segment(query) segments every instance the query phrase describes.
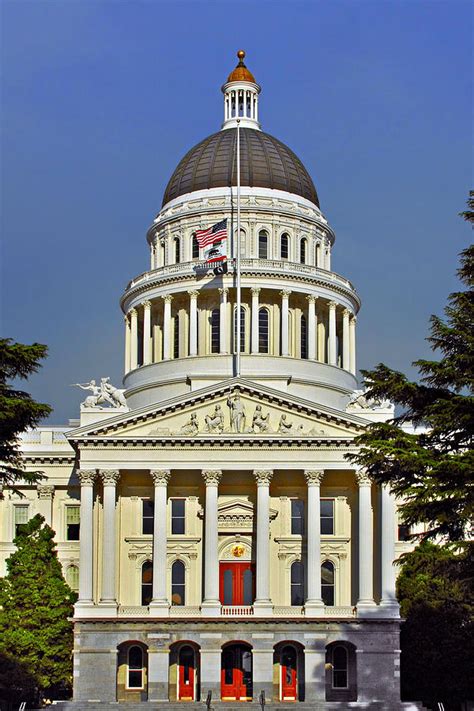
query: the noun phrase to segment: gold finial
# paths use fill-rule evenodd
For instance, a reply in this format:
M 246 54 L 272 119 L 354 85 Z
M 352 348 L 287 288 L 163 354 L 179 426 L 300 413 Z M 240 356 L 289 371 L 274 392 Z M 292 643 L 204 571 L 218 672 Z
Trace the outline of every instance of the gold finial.
M 243 50 L 238 50 L 237 55 L 237 56 L 239 60 L 239 64 L 243 65 L 243 61 L 246 55 L 245 51 Z

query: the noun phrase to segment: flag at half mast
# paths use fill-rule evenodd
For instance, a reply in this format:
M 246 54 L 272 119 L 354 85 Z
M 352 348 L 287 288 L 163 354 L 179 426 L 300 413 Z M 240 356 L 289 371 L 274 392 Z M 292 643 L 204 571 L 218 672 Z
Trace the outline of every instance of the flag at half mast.
M 217 223 L 205 230 L 200 230 L 196 231 L 196 237 L 199 247 L 202 248 L 210 244 L 213 244 L 219 241 L 227 238 L 227 217 L 221 221 Z

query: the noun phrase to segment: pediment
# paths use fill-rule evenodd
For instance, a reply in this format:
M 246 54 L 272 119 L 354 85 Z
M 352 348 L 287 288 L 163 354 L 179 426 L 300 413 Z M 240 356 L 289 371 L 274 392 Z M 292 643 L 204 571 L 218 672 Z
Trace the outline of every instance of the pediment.
M 234 380 L 197 391 L 161 404 L 129 412 L 70 432 L 67 436 L 73 440 L 86 438 L 141 439 L 178 439 L 189 440 L 207 438 L 266 438 L 289 439 L 312 438 L 320 439 L 333 438 L 353 438 L 367 424 L 362 418 L 307 401 L 263 386 L 257 386 L 241 379 Z

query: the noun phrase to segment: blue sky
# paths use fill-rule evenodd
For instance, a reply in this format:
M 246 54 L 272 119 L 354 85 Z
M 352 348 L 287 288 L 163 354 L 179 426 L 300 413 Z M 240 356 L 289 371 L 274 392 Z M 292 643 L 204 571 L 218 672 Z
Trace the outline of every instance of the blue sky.
M 221 85 L 236 62 L 235 51 L 242 46 L 247 52 L 246 62 L 262 86 L 260 116 L 264 130 L 288 144 L 300 156 L 314 179 L 324 212 L 337 234 L 332 268 L 352 280 L 364 300 L 358 323 L 358 366 L 370 367 L 381 361 L 408 372 L 411 361 L 430 352 L 425 340 L 430 313 L 441 313 L 449 293 L 457 288 L 457 255 L 473 237 L 459 216 L 471 185 L 472 20 L 470 3 L 463 0 L 436 1 L 402 0 L 222 1 L 96 0 L 3 0 L 2 10 L 2 334 L 23 342 L 48 343 L 51 352 L 40 373 L 29 380 L 30 393 L 55 407 L 50 422 L 63 423 L 77 415 L 82 393 L 68 384 L 108 375 L 119 383 L 123 366 L 123 321 L 118 301 L 127 280 L 149 267 L 145 231 L 159 209 L 166 182 L 182 155 L 199 140 L 219 129 L 222 118 Z

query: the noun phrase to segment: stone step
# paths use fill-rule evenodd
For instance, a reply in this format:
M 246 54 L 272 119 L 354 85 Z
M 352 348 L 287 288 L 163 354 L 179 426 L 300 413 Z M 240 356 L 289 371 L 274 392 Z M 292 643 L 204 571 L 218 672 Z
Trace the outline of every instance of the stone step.
M 421 711 L 425 708 L 421 704 L 414 702 L 402 702 L 394 705 L 381 702 L 312 702 L 278 703 L 270 702 L 265 705 L 265 711 L 347 711 L 353 710 L 380 711 Z M 59 711 L 160 711 L 166 707 L 166 711 L 206 711 L 206 704 L 202 702 L 167 702 L 159 703 L 153 702 L 131 703 L 105 702 L 62 702 L 53 705 Z M 261 705 L 256 702 L 222 702 L 217 700 L 212 702 L 212 710 L 217 711 L 261 711 Z

